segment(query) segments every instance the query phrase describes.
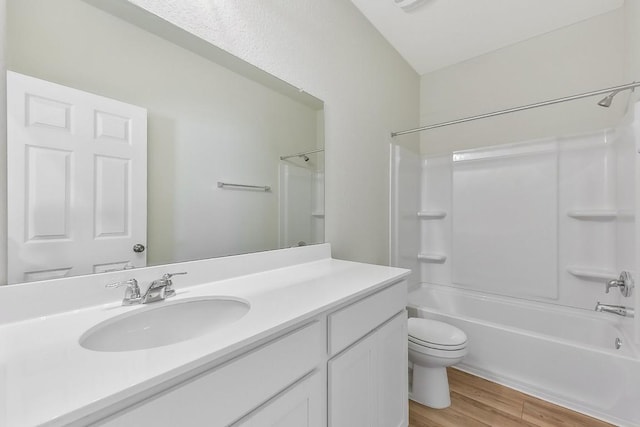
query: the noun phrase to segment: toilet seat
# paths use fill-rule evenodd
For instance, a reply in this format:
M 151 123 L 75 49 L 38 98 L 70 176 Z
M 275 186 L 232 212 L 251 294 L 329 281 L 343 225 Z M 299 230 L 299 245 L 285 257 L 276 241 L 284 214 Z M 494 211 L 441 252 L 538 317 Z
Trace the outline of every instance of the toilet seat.
M 461 350 L 466 347 L 467 337 L 465 333 L 456 327 L 443 322 L 430 319 L 416 318 L 408 318 L 408 338 L 410 343 L 414 344 L 415 347 L 424 347 L 436 350 L 450 351 Z
M 432 357 L 444 359 L 452 359 L 459 358 L 465 356 L 468 352 L 467 346 L 463 346 L 455 349 L 451 349 L 445 350 L 436 348 L 428 347 L 409 341 L 408 344 L 408 349 L 410 353 L 413 351 L 420 354 Z
M 456 345 L 450 345 L 436 344 L 424 341 L 411 336 L 408 337 L 409 342 L 417 346 L 435 349 L 447 351 L 453 351 L 462 349 L 466 348 L 466 341 L 460 344 Z

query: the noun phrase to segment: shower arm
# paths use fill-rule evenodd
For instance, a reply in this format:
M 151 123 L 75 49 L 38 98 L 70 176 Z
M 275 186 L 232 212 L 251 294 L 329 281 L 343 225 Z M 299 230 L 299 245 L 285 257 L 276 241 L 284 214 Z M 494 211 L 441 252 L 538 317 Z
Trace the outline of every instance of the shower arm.
M 450 121 L 420 127 L 391 133 L 391 137 L 414 133 L 433 129 L 496 116 L 537 108 L 565 102 L 594 96 L 627 90 L 632 90 L 637 87 L 640 87 L 640 83 L 636 82 L 613 87 L 574 95 L 550 100 L 502 110 Z

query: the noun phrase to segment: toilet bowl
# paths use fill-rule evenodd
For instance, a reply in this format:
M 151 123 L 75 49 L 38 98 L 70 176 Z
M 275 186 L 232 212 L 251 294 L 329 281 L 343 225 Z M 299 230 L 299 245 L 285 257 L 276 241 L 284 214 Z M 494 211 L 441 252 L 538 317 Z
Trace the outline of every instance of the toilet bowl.
M 413 385 L 411 399 L 426 406 L 439 409 L 448 407 L 451 403 L 446 368 L 461 361 L 467 353 L 467 338 L 465 333 L 459 329 L 446 323 L 430 319 L 414 318 L 408 318 L 408 347 L 409 359 L 413 364 Z

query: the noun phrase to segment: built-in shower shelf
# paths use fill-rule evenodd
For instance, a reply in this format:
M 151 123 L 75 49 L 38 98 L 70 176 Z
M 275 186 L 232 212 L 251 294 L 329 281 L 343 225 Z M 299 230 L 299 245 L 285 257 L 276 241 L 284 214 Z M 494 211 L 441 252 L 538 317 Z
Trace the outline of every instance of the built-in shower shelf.
M 312 212 L 312 216 L 316 218 L 323 218 L 325 217 L 325 213 L 323 212 Z
M 593 210 L 572 210 L 567 213 L 568 216 L 575 219 L 584 220 L 589 220 L 596 221 L 601 220 L 612 220 L 624 214 L 616 210 L 602 209 L 595 209 Z
M 442 219 L 446 217 L 447 213 L 444 211 L 419 211 L 417 214 L 419 218 L 426 219 Z
M 587 267 L 577 266 L 571 266 L 567 268 L 568 272 L 574 276 L 585 279 L 610 280 L 617 277 L 617 275 L 615 272 L 601 269 L 595 269 Z
M 418 260 L 425 262 L 432 263 L 443 263 L 446 261 L 447 257 L 446 255 L 437 253 L 422 253 L 418 254 Z

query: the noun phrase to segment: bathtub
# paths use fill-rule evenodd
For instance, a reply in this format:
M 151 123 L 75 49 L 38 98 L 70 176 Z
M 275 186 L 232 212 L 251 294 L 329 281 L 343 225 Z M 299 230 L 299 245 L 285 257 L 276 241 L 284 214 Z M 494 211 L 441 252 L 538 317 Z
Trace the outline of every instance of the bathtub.
M 621 321 L 631 321 L 613 315 L 495 296 L 438 285 L 422 285 L 409 293 L 409 316 L 440 320 L 456 326 L 466 332 L 469 341 L 469 353 L 457 367 L 463 370 L 543 399 L 621 426 L 640 426 L 640 363 L 638 349 L 619 326 Z M 620 347 L 616 349 L 616 339 L 622 341 Z

